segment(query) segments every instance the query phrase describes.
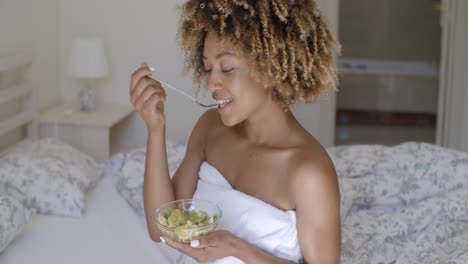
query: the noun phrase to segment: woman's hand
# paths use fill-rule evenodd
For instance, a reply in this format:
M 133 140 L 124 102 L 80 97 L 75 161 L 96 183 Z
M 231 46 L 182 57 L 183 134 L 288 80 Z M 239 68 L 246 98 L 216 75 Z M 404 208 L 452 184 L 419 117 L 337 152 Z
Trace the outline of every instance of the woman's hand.
M 130 90 L 131 103 L 143 119 L 147 127 L 149 133 L 161 131 L 165 126 L 164 103 L 166 99 L 166 93 L 158 82 L 149 77 L 154 71 L 154 69 L 149 67 L 145 64 L 144 64 L 131 75 Z
M 180 243 L 172 240 L 166 237 L 161 237 L 166 244 L 201 263 L 215 260 L 230 256 L 235 256 L 238 248 L 243 241 L 229 232 L 224 230 L 217 230 L 205 236 L 200 237 L 192 241 L 191 244 Z

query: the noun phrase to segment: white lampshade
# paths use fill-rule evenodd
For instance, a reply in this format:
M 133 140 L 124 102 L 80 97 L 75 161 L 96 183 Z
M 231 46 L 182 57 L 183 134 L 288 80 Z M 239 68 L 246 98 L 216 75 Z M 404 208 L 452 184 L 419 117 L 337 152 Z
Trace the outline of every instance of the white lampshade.
M 79 78 L 99 78 L 104 77 L 108 75 L 108 67 L 103 46 L 102 41 L 98 39 L 76 39 L 73 43 L 69 63 L 69 73 L 73 76 Z

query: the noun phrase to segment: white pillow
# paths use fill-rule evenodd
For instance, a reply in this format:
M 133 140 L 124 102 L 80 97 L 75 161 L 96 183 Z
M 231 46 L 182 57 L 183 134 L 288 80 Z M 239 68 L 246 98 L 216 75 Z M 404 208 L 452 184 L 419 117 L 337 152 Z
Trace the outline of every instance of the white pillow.
M 128 153 L 115 155 L 111 160 L 113 173 L 117 178 L 117 189 L 123 198 L 125 199 L 138 215 L 144 215 L 143 194 L 144 173 L 145 169 L 146 151 L 145 147 Z M 184 157 L 186 149 L 186 144 L 179 144 L 168 141 L 166 145 L 167 151 L 169 175 L 172 177 L 182 161 Z
M 0 194 L 0 253 L 7 248 L 8 245 L 21 233 L 25 226 L 28 222 L 33 212 L 24 207 L 21 203 L 14 199 L 3 194 Z
M 86 194 L 97 182 L 101 178 L 100 167 L 91 157 L 56 139 L 44 139 L 36 141 L 20 144 L 0 158 L 0 192 L 5 193 L 21 202 L 27 207 L 36 209 L 38 213 L 75 217 L 80 217 L 85 211 L 85 202 Z

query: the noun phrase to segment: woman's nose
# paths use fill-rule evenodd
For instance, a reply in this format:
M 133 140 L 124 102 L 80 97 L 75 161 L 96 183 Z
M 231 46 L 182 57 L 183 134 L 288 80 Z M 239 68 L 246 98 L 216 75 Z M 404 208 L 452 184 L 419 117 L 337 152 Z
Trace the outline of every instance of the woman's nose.
M 212 92 L 212 93 L 218 90 L 222 87 L 222 82 L 220 76 L 213 71 L 206 75 L 206 84 L 208 91 Z

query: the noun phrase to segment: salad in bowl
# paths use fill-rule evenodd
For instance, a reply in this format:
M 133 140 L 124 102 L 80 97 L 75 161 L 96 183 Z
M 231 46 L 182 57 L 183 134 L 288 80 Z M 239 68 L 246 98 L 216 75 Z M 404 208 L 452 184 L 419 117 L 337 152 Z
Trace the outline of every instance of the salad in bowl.
M 190 199 L 183 199 L 170 202 L 157 209 L 154 213 L 154 219 L 158 227 L 163 234 L 175 241 L 185 243 L 189 243 L 197 237 L 209 234 L 217 228 L 219 221 L 222 216 L 222 210 L 218 205 L 212 202 L 202 200 Z

